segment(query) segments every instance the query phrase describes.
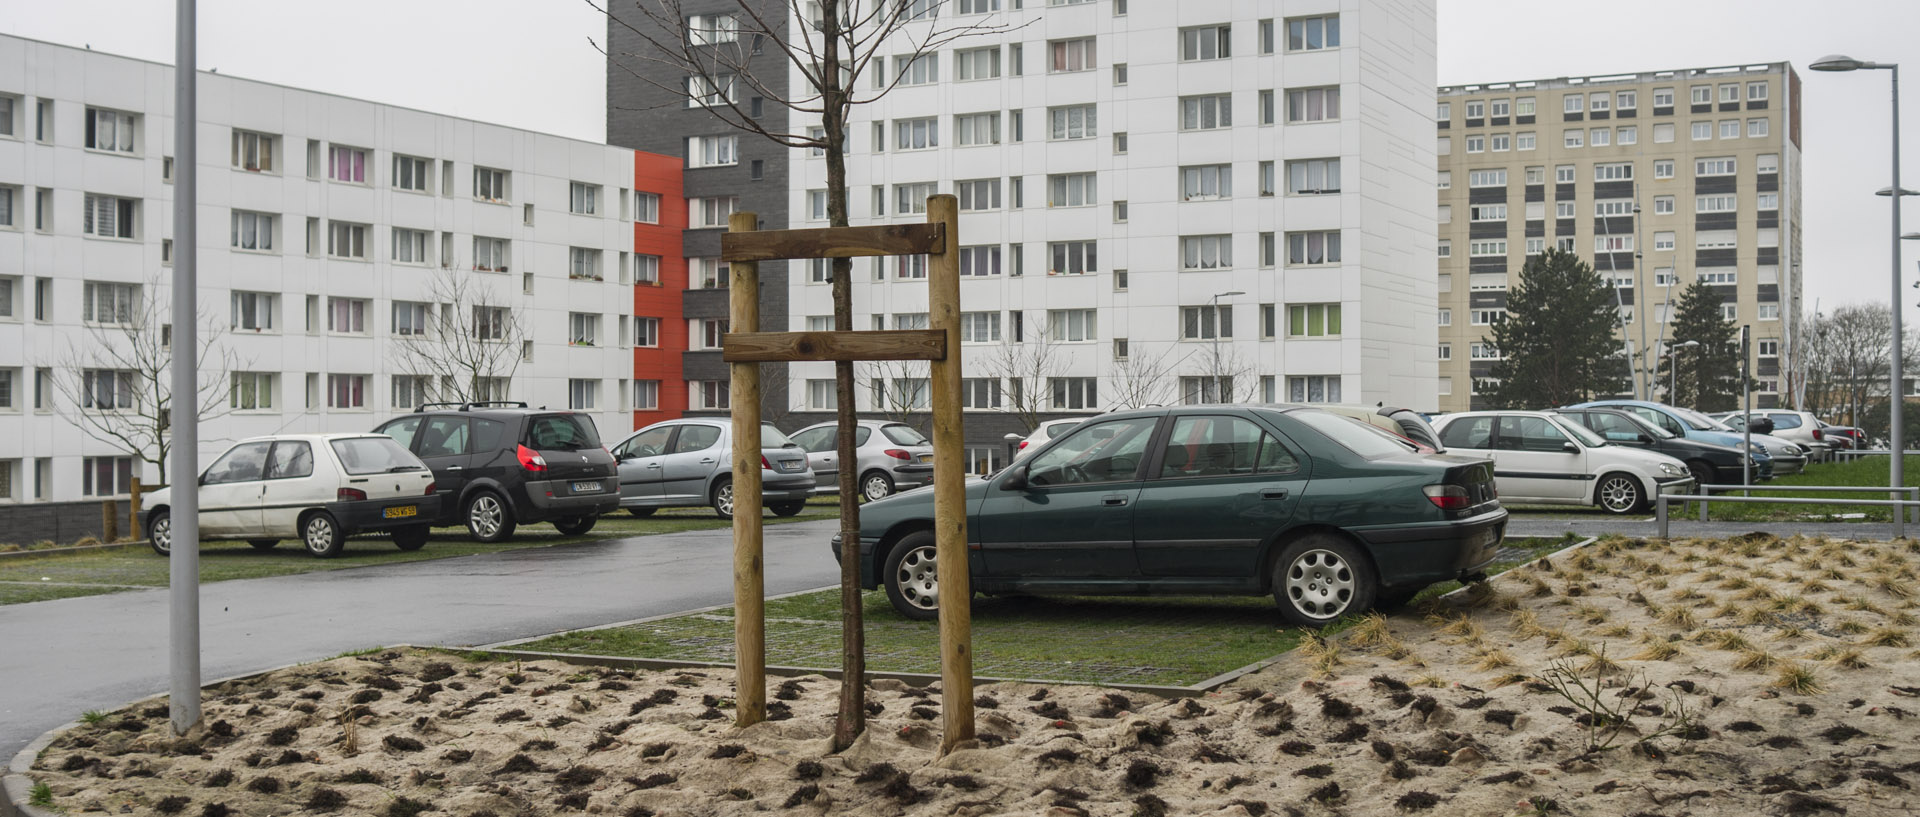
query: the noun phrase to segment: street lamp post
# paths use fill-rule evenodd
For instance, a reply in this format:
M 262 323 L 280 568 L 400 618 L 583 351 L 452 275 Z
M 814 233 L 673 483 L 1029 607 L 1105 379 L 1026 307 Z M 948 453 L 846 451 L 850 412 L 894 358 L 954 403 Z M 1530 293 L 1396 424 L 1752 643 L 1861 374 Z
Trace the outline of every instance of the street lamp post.
M 1667 397 L 1670 404 L 1678 406 L 1676 399 L 1677 389 L 1677 355 L 1681 349 L 1697 347 L 1701 344 L 1696 340 L 1688 340 L 1688 341 L 1671 346 L 1668 352 L 1669 361 L 1670 385 Z
M 1892 263 L 1891 289 L 1892 345 L 1891 350 L 1889 415 L 1890 427 L 1890 478 L 1891 498 L 1900 499 L 1898 491 L 1904 484 L 1904 446 L 1902 422 L 1902 295 L 1900 282 L 1901 230 L 1901 200 L 1907 191 L 1901 187 L 1900 172 L 1898 65 L 1894 63 L 1877 63 L 1858 60 L 1842 55 L 1830 55 L 1810 64 L 1814 71 L 1850 71 L 1866 69 L 1886 69 L 1891 71 L 1891 88 L 1892 162 L 1890 187 L 1885 191 L 1892 203 Z M 1904 512 L 1897 509 L 1894 515 L 1894 537 L 1903 536 Z
M 1223 324 L 1219 319 L 1218 302 L 1220 298 L 1247 294 L 1242 291 L 1229 291 L 1214 294 L 1210 299 L 1213 320 L 1215 325 L 1213 329 L 1212 348 L 1212 385 L 1216 395 L 1216 402 L 1223 403 L 1228 402 L 1221 386 L 1221 360 L 1219 356 L 1219 341 Z M 1201 394 L 1204 398 L 1204 388 Z

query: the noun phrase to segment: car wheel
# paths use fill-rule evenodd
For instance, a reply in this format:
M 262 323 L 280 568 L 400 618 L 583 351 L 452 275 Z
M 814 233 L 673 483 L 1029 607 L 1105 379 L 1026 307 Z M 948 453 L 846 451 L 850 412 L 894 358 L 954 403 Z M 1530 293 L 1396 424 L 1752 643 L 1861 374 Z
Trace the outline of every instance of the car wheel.
M 938 619 L 938 579 L 936 569 L 936 537 L 931 531 L 918 531 L 901 538 L 888 553 L 884 568 L 884 586 L 889 600 L 894 609 L 906 618 L 919 621 L 930 621 Z
M 1600 479 L 1596 488 L 1596 502 L 1603 510 L 1616 515 L 1634 514 L 1642 511 L 1647 503 L 1640 482 L 1632 476 L 1623 473 L 1615 472 L 1605 475 Z
M 805 508 L 806 502 L 788 502 L 775 504 L 770 507 L 774 514 L 781 517 L 791 517 L 800 514 Z
M 1305 627 L 1320 627 L 1350 613 L 1363 612 L 1373 605 L 1378 590 L 1377 579 L 1370 562 L 1349 542 L 1331 534 L 1317 533 L 1301 537 L 1290 544 L 1275 561 L 1272 579 L 1273 591 L 1282 616 L 1288 623 Z
M 430 535 L 430 528 L 426 524 L 395 529 L 392 534 L 393 541 L 400 550 L 410 552 L 420 550 L 427 542 Z
M 345 535 L 331 515 L 324 511 L 315 511 L 306 517 L 301 526 L 303 542 L 308 552 L 317 558 L 335 558 L 344 550 Z
M 151 514 L 148 521 L 149 543 L 155 553 L 164 557 L 170 556 L 171 545 L 172 541 L 170 513 L 164 509 Z
M 627 509 L 630 514 L 637 518 L 645 518 L 653 516 L 657 509 L 652 507 L 633 507 Z
M 724 478 L 717 482 L 711 492 L 710 504 L 719 518 L 732 520 L 734 510 L 734 487 L 730 478 Z
M 510 538 L 516 526 L 511 511 L 499 495 L 488 491 L 481 491 L 471 496 L 466 503 L 464 517 L 471 537 L 483 543 L 497 543 Z
M 894 491 L 894 483 L 890 476 L 883 472 L 875 471 L 867 474 L 862 478 L 861 485 L 862 494 L 869 501 L 875 501 L 891 495 Z
M 279 540 L 275 539 L 248 539 L 248 544 L 257 550 L 264 551 L 271 550 L 278 546 Z
M 1714 472 L 1711 466 L 1700 460 L 1686 461 L 1686 466 L 1691 476 L 1696 482 L 1696 491 L 1704 491 L 1706 485 L 1714 484 Z
M 589 514 L 581 517 L 557 519 L 553 522 L 556 529 L 564 535 L 571 536 L 583 535 L 594 528 L 598 519 L 597 515 Z

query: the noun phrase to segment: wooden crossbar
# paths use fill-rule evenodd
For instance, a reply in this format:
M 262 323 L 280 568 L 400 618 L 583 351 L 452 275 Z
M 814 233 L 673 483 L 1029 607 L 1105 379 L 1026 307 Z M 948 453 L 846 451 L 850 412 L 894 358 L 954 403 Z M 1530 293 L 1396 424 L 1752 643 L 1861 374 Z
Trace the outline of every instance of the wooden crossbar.
M 947 358 L 946 330 L 930 330 L 770 332 L 727 333 L 722 337 L 723 360 L 730 363 L 813 361 L 943 360 Z
M 770 231 L 730 232 L 721 235 L 721 259 L 728 262 L 794 259 L 908 255 L 939 253 L 946 249 L 946 225 L 939 223 L 926 223 Z

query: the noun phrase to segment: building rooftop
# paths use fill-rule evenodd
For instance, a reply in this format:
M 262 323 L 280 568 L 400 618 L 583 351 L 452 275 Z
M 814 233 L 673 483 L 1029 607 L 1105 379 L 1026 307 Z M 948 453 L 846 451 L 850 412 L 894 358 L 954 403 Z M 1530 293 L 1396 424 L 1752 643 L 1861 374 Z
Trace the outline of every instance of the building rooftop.
M 1790 64 L 1783 62 L 1775 62 L 1618 74 L 1612 74 L 1519 81 L 1495 82 L 1439 86 L 1438 93 L 1442 96 L 1464 95 L 1515 91 L 1567 89 L 1598 85 L 1620 85 L 1653 83 L 1667 81 L 1680 81 L 1697 78 L 1779 73 L 1790 69 Z

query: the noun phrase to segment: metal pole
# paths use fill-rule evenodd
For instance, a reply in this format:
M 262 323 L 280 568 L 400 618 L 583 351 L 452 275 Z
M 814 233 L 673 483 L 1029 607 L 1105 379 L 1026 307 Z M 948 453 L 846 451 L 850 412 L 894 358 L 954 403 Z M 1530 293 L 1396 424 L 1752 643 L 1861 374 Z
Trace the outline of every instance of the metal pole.
M 1898 84 L 1898 65 L 1889 65 L 1892 73 L 1892 185 L 1889 193 L 1892 203 L 1892 249 L 1891 300 L 1892 336 L 1890 379 L 1890 404 L 1889 408 L 1890 438 L 1890 498 L 1899 499 L 1898 489 L 1904 486 L 1903 389 L 1903 345 L 1902 328 L 1903 296 L 1899 272 L 1901 255 L 1901 204 Z M 1904 538 L 1904 514 L 1895 510 L 1892 534 L 1895 539 Z
M 1742 392 L 1743 396 L 1742 401 L 1744 416 L 1751 419 L 1752 410 L 1750 386 L 1751 381 L 1750 370 L 1750 326 L 1742 326 L 1740 337 Z M 1751 470 L 1753 460 L 1751 436 L 1751 422 L 1743 423 L 1743 452 L 1747 453 L 1743 461 L 1743 485 L 1753 485 Z
M 1670 386 L 1666 402 L 1671 405 L 1678 405 L 1675 401 L 1675 395 L 1677 391 L 1677 348 L 1669 351 L 1669 359 Z
M 1211 310 L 1214 323 L 1212 345 L 1212 386 L 1217 396 L 1214 402 L 1221 403 L 1227 402 L 1222 395 L 1218 395 L 1221 363 L 1218 353 L 1220 326 L 1218 307 L 1218 300 L 1220 296 L 1217 292 L 1210 300 L 1212 305 Z M 1201 391 L 1202 402 L 1204 403 L 1205 387 Z
M 169 696 L 170 721 L 175 736 L 184 736 L 201 722 L 200 618 L 198 584 L 199 573 L 197 381 L 195 353 L 198 348 L 196 307 L 197 295 L 197 81 L 196 0 L 177 0 L 176 31 L 174 147 L 175 154 L 174 219 L 175 260 L 172 281 L 172 310 L 170 427 L 173 494 L 171 510 Z

